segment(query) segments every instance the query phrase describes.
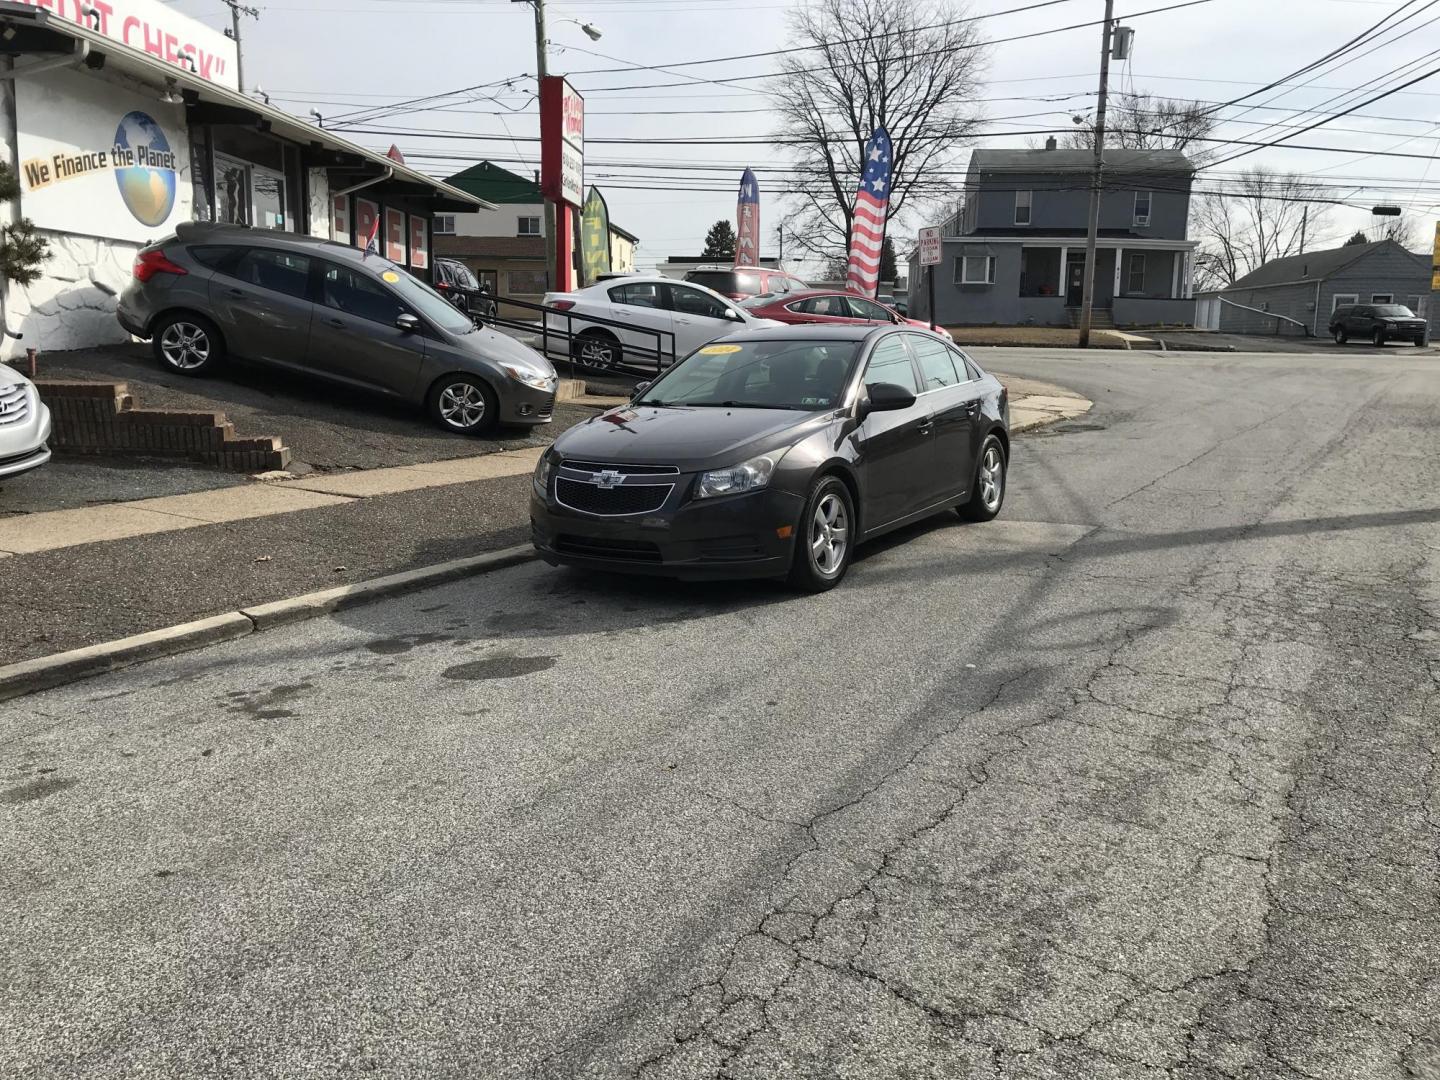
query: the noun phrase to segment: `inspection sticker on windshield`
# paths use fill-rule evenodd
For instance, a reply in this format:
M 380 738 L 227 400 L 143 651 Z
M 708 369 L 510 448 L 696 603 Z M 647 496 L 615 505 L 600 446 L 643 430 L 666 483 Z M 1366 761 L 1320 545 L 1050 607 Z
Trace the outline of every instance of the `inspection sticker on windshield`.
M 391 284 L 396 283 L 400 280 L 400 275 L 398 272 L 391 270 L 383 271 L 381 275 L 383 281 Z
M 702 355 L 724 355 L 742 352 L 742 347 L 737 345 L 714 344 L 702 348 L 698 351 Z

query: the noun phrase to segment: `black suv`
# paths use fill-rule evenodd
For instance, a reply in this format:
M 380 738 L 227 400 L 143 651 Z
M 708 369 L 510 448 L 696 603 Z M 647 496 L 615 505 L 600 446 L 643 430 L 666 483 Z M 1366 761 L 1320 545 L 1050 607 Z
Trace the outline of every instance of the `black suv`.
M 1352 338 L 1370 341 L 1374 346 L 1383 346 L 1387 340 L 1409 341 L 1418 347 L 1426 343 L 1427 323 L 1402 304 L 1381 304 L 1344 305 L 1336 308 L 1329 321 L 1329 330 L 1337 344 L 1345 344 Z
M 439 293 L 473 318 L 483 321 L 491 319 L 496 315 L 496 304 L 489 294 L 488 287 L 480 282 L 468 266 L 458 260 L 438 257 L 435 261 L 434 287 Z

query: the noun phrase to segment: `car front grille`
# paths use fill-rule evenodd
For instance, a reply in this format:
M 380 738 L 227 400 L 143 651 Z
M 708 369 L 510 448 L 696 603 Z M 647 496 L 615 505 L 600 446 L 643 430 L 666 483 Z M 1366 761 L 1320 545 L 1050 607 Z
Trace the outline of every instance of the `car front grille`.
M 617 486 L 606 490 L 593 483 L 560 477 L 556 480 L 556 498 L 563 506 L 588 514 L 600 516 L 620 516 L 642 514 L 658 510 L 665 502 L 673 488 L 673 484 L 647 484 L 631 486 Z
M 661 561 L 661 552 L 655 543 L 562 534 L 556 537 L 554 547 L 559 552 L 576 556 L 624 561 L 657 563 Z
M 22 383 L 0 388 L 0 427 L 19 423 L 27 419 L 30 411 L 28 388 Z

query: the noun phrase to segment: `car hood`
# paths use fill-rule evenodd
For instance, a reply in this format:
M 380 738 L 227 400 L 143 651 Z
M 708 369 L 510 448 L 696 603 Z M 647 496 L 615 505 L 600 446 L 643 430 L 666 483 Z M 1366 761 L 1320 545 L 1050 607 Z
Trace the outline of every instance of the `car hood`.
M 28 380 L 19 371 L 3 362 L 0 362 L 0 387 L 6 387 L 18 384 L 28 383 Z
M 775 449 L 786 448 L 832 422 L 833 410 L 817 413 L 772 409 L 628 405 L 605 412 L 566 431 L 553 446 L 566 459 L 605 463 L 675 465 L 685 473 L 723 467 Z
M 482 327 L 466 334 L 450 335 L 449 339 L 456 347 L 496 363 L 521 362 L 540 369 L 552 375 L 556 374 L 552 364 L 539 352 L 515 338 L 491 329 Z

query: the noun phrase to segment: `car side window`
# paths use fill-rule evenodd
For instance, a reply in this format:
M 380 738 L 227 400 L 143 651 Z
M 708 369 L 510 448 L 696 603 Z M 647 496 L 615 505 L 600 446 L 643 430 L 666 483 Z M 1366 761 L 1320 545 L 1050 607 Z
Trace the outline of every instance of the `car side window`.
M 398 316 L 407 312 L 406 306 L 397 296 L 366 276 L 351 268 L 327 262 L 323 267 L 321 295 L 324 305 L 351 315 L 381 323 L 393 324 Z
M 621 285 L 609 290 L 608 294 L 612 303 L 630 306 L 650 308 L 663 308 L 659 284 L 650 282 Z
M 879 383 L 891 383 L 918 394 L 920 390 L 908 350 L 899 335 L 892 335 L 883 338 L 875 345 L 867 366 L 864 382 L 867 386 Z
M 205 245 L 190 247 L 188 251 L 191 257 L 200 264 L 210 269 L 228 274 L 233 276 L 236 263 L 244 253 L 245 249 L 233 246 Z
M 924 389 L 928 391 L 957 384 L 961 379 L 949 350 L 945 344 L 937 339 L 927 338 L 917 335 L 907 335 L 910 346 L 915 353 L 924 381 Z
M 960 350 L 953 346 L 946 346 L 951 355 L 956 368 L 962 377 L 962 381 L 976 381 L 983 377 L 972 361 Z
M 857 318 L 887 323 L 892 321 L 890 313 L 882 306 L 867 299 L 856 297 L 848 297 L 847 302 L 852 310 L 852 314 Z
M 261 288 L 302 299 L 308 298 L 309 292 L 310 257 L 283 251 L 257 248 L 246 250 L 236 264 L 232 276 Z
M 726 318 L 728 308 L 718 300 L 697 290 L 679 285 L 668 285 L 671 309 L 679 313 L 718 319 Z
M 850 312 L 844 296 L 836 295 L 822 295 L 808 298 L 791 306 L 791 309 L 799 313 L 815 315 L 824 317 L 849 318 Z

